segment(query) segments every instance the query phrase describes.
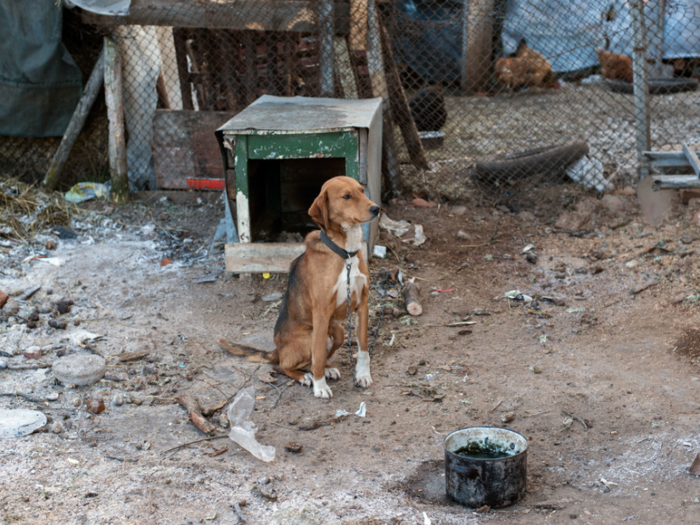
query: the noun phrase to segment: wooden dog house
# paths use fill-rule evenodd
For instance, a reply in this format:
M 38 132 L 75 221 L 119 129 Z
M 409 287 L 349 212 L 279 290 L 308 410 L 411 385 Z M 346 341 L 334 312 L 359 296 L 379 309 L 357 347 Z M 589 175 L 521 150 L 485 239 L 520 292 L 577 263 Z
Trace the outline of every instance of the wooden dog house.
M 382 98 L 354 100 L 296 97 L 279 97 L 264 95 L 216 131 L 223 158 L 229 207 L 236 210 L 236 224 L 240 243 L 225 245 L 226 271 L 240 273 L 271 272 L 288 272 L 290 262 L 304 251 L 303 237 L 316 227 L 306 213 L 324 182 L 333 177 L 343 175 L 354 178 L 365 186 L 368 197 L 380 205 L 381 179 Z M 364 224 L 365 258 L 373 248 L 378 228 L 377 222 Z

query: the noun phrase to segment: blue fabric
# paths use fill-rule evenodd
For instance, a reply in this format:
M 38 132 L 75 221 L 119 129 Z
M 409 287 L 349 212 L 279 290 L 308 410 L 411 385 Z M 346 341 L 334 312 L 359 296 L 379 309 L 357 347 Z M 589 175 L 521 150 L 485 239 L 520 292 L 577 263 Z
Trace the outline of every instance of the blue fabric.
M 54 0 L 0 0 L 0 92 L 0 135 L 32 137 L 60 136 L 64 133 L 82 93 L 81 72 L 64 46 L 61 42 L 62 18 L 62 6 Z

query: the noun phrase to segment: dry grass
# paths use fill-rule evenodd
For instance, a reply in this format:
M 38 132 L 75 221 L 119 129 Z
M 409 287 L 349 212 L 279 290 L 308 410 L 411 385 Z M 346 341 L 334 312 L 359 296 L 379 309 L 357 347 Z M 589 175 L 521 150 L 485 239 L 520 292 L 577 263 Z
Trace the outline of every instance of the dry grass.
M 78 211 L 77 207 L 64 201 L 62 195 L 58 193 L 49 194 L 14 179 L 0 180 L 0 226 L 0 237 L 23 240 L 27 241 L 35 235 L 40 230 L 56 225 L 67 225 L 72 215 Z

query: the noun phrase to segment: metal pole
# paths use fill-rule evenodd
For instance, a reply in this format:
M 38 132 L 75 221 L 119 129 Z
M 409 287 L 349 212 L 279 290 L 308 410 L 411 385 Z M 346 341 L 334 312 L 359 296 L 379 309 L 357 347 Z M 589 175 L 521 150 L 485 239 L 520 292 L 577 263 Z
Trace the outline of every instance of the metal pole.
M 650 138 L 649 119 L 647 71 L 646 52 L 647 42 L 644 19 L 644 0 L 632 0 L 630 5 L 633 33 L 633 59 L 635 124 L 637 155 L 639 166 L 640 180 L 648 176 L 649 172 L 644 160 L 642 153 L 649 150 Z
M 333 97 L 333 36 L 334 32 L 333 21 L 333 0 L 321 0 L 320 4 L 319 23 L 320 28 L 319 41 L 319 46 L 320 70 L 321 80 L 320 84 L 322 97 Z

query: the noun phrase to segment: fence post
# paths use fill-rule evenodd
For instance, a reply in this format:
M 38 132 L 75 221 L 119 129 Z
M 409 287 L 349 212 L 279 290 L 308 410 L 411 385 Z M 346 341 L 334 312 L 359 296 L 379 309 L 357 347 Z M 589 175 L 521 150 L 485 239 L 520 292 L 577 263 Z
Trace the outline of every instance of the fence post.
M 319 55 L 321 82 L 321 96 L 326 97 L 333 97 L 333 36 L 334 32 L 333 9 L 333 0 L 321 0 L 320 4 L 319 23 L 320 27 L 319 44 Z
M 492 16 L 495 6 L 495 0 L 464 0 L 462 15 L 462 45 L 461 84 L 462 94 L 467 95 L 482 91 L 489 76 L 490 64 L 492 49 Z
M 635 0 L 630 2 L 633 30 L 633 75 L 636 141 L 640 181 L 650 173 L 641 152 L 649 150 L 650 140 L 650 128 L 649 115 L 646 52 L 647 41 L 645 28 L 644 11 L 644 0 Z
M 116 40 L 113 36 L 104 37 L 104 76 L 105 94 L 109 124 L 109 140 L 108 147 L 110 172 L 112 183 L 112 200 L 119 204 L 129 203 L 129 191 L 127 167 L 125 137 L 124 114 L 122 87 L 122 76 L 121 61 Z

